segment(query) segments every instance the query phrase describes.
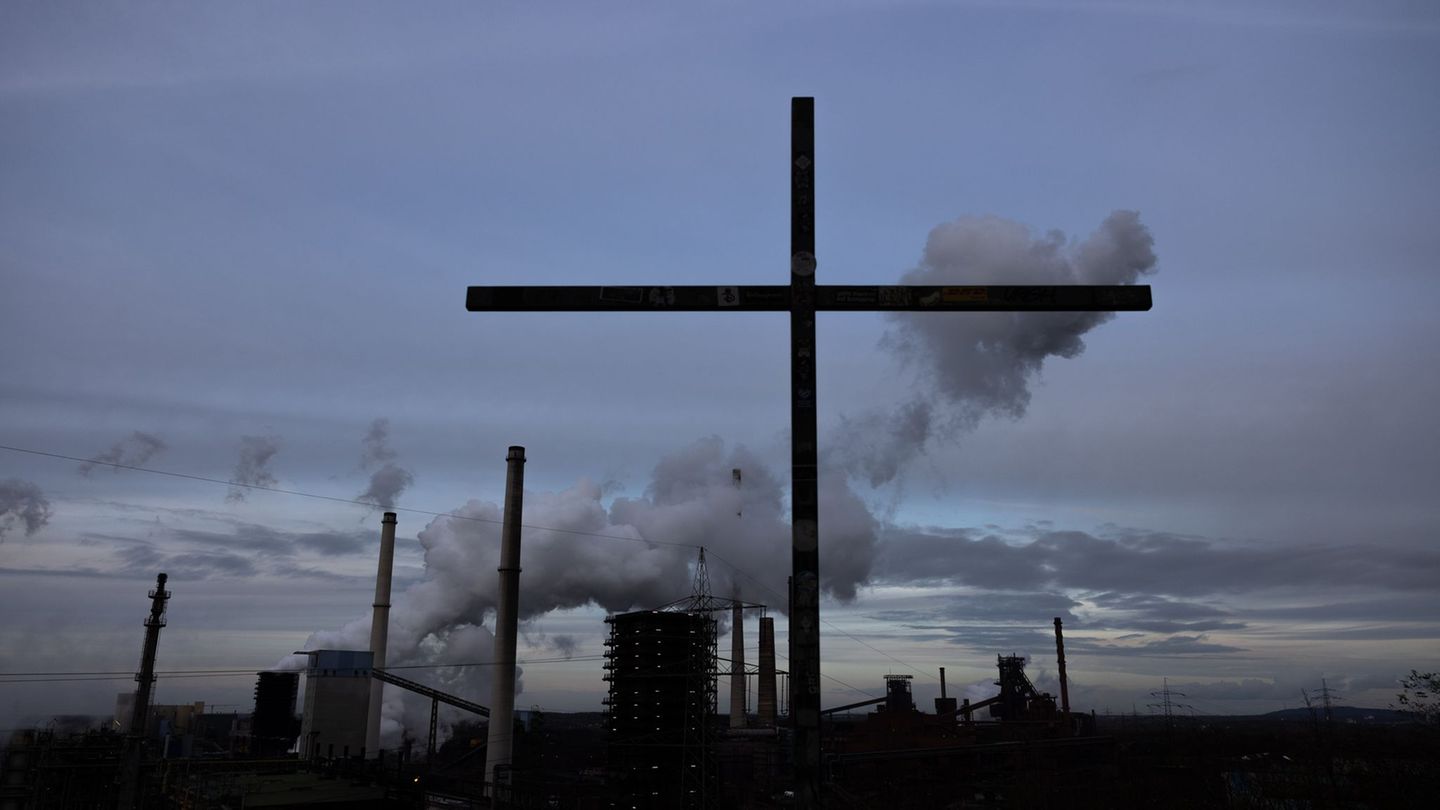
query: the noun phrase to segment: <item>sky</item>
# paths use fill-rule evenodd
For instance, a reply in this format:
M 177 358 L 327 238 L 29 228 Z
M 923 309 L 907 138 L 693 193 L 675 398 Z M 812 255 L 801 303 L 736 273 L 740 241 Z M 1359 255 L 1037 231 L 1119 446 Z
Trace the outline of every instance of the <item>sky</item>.
M 784 578 L 789 566 L 786 318 L 776 313 L 466 313 L 464 291 L 471 284 L 787 284 L 789 98 L 815 96 L 818 283 L 1150 283 L 1153 311 L 1115 315 L 822 313 L 818 323 L 824 703 L 834 705 L 881 693 L 884 673 L 912 673 L 922 706 L 938 691 L 938 666 L 964 697 L 991 695 L 995 654 L 1024 654 L 1039 688 L 1056 691 L 1052 618 L 1064 618 L 1072 703 L 1085 710 L 1144 713 L 1165 681 L 1201 714 L 1264 712 L 1297 705 L 1323 681 L 1351 705 L 1386 706 L 1409 669 L 1440 669 L 1440 457 L 1437 299 L 1440 207 L 1440 12 L 1420 2 L 852 2 L 836 3 L 426 4 L 4 3 L 0 13 L 0 673 L 0 729 L 67 713 L 108 713 L 138 662 L 148 590 L 163 569 L 172 592 L 159 669 L 250 671 L 293 663 L 292 650 L 365 645 L 382 508 L 399 510 L 391 658 L 420 679 L 485 703 L 488 681 L 489 662 L 506 447 L 526 447 L 520 706 L 599 711 L 605 615 L 687 596 L 700 545 L 716 592 L 770 606 L 784 652 Z M 163 676 L 156 699 L 249 710 L 253 675 Z M 424 713 L 393 694 L 386 703 L 387 736 Z M 104 681 L 16 673 L 123 673 Z

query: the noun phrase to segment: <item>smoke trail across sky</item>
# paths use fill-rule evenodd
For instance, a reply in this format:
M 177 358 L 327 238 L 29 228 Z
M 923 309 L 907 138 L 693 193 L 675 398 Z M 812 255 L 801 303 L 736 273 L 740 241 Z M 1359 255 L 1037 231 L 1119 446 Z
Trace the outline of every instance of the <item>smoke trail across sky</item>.
M 1113 317 L 1109 312 L 1000 312 L 944 313 L 902 312 L 888 314 L 891 326 L 880 343 L 915 372 L 914 394 L 892 408 L 868 411 L 842 419 L 843 441 L 832 441 L 846 469 L 877 487 L 889 483 L 933 438 L 946 439 L 972 429 L 986 416 L 1022 417 L 1031 399 L 1030 385 L 1050 357 L 1075 358 L 1085 350 L 1083 335 Z M 1113 211 L 1085 241 L 1074 242 L 1055 229 L 1037 238 L 1026 225 L 994 216 L 963 217 L 936 227 L 929 234 L 920 264 L 902 277 L 902 283 L 922 285 L 1008 284 L 1025 285 L 1130 285 L 1155 269 L 1153 238 L 1135 211 Z
M 79 466 L 78 473 L 87 476 L 97 467 L 104 467 L 108 465 L 119 465 L 136 466 L 143 465 L 152 458 L 167 449 L 166 443 L 157 436 L 137 430 L 114 444 L 111 448 Z M 110 467 L 113 472 L 119 468 Z
M 269 469 L 269 465 L 280 448 L 278 436 L 242 436 L 239 458 L 232 474 L 231 481 L 242 486 L 231 487 L 225 500 L 232 502 L 244 501 L 246 497 L 245 486 L 273 486 L 278 480 Z

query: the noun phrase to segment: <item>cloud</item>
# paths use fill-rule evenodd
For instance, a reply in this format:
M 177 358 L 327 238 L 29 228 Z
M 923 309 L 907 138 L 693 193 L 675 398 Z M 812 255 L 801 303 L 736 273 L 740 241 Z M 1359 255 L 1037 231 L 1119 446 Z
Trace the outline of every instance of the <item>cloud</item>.
M 1301 546 L 1224 541 L 1158 532 L 1113 528 L 1101 535 L 1078 531 L 1032 531 L 1020 539 L 1000 532 L 978 529 L 891 530 L 877 560 L 876 573 L 882 581 L 902 583 L 953 583 L 1012 590 L 1063 589 L 1186 597 L 1246 592 L 1270 588 L 1336 586 L 1426 591 L 1440 578 L 1440 551 L 1332 544 Z
M 886 314 L 892 326 L 880 343 L 915 371 L 922 386 L 912 398 L 889 409 L 878 409 L 842 419 L 839 457 L 849 470 L 878 487 L 894 478 L 906 462 L 922 452 L 931 438 L 950 438 L 974 428 L 986 416 L 1022 417 L 1031 399 L 1030 385 L 1050 358 L 1075 358 L 1085 350 L 1084 334 L 1114 317 L 1110 312 L 994 312 L 948 313 L 897 312 Z M 1135 211 L 1115 211 L 1084 241 L 1072 242 L 1057 230 L 1036 238 L 1024 224 L 992 216 L 965 217 L 937 226 L 930 233 L 919 265 L 904 275 L 901 282 L 912 285 L 1131 285 L 1156 268 L 1153 239 Z
M 186 529 L 173 529 L 169 531 L 177 540 L 204 547 L 243 550 L 273 556 L 291 556 L 303 551 L 310 551 L 330 556 L 339 556 L 364 552 L 372 541 L 371 535 L 364 531 L 289 532 L 249 523 L 237 523 L 227 532 Z
M 572 658 L 575 654 L 578 648 L 578 641 L 574 636 L 566 634 L 560 635 L 553 635 L 548 638 L 549 643 L 564 657 L 568 659 Z
M 28 481 L 16 478 L 10 478 L 0 482 L 0 541 L 6 533 L 17 525 L 22 525 L 24 533 L 28 538 L 48 523 L 52 515 L 49 503 L 38 486 Z
M 384 508 L 394 508 L 400 495 L 414 482 L 413 473 L 393 462 L 399 455 L 389 444 L 389 419 L 377 418 L 372 423 L 366 435 L 362 440 L 360 466 L 363 471 L 378 466 L 372 474 L 367 487 L 356 499 Z
M 245 501 L 246 496 L 245 488 L 251 486 L 266 487 L 275 485 L 278 481 L 267 467 L 279 450 L 279 438 L 272 436 L 242 436 L 240 455 L 231 477 L 231 482 L 240 486 L 232 486 L 226 497 L 226 501 L 235 502 Z
M 1245 651 L 1245 648 L 1209 642 L 1204 634 L 1192 636 L 1175 635 L 1162 639 L 1133 644 L 1102 643 L 1087 638 L 1066 636 L 1067 651 L 1092 655 L 1160 656 L 1218 655 Z
M 1242 630 L 1248 625 L 1244 622 L 1233 620 L 1229 612 L 1211 605 L 1175 600 L 1151 594 L 1111 592 L 1087 596 L 1088 601 L 1106 609 L 1105 618 L 1095 618 L 1079 626 L 1132 630 L 1161 634 L 1193 633 L 1218 630 Z
M 115 443 L 111 448 L 79 466 L 78 473 L 87 476 L 98 466 L 116 465 L 137 466 L 144 464 L 151 458 L 167 449 L 166 443 L 155 435 L 134 430 L 131 435 Z M 119 467 L 109 466 L 113 472 L 118 472 Z
M 150 575 L 163 571 L 175 580 L 203 580 L 215 578 L 248 577 L 258 573 L 258 568 L 251 560 L 228 551 L 167 553 L 152 545 L 136 544 L 116 551 L 124 569 L 130 573 Z

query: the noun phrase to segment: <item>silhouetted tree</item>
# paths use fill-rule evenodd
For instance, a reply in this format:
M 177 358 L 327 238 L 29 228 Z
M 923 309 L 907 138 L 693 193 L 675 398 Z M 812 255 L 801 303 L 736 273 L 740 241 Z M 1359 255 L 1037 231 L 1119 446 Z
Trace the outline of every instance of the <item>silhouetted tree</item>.
M 1400 681 L 1401 690 L 1396 696 L 1396 701 L 1391 707 L 1412 714 L 1423 722 L 1431 724 L 1440 723 L 1440 672 L 1421 673 L 1413 669 L 1409 675 Z

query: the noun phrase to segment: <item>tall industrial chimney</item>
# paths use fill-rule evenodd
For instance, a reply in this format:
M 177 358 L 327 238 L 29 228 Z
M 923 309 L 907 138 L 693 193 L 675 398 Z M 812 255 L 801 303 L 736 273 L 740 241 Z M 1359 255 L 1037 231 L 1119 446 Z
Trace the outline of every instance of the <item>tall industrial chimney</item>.
M 735 604 L 732 609 L 731 649 L 730 704 L 730 729 L 746 728 L 746 682 L 744 652 L 743 611 L 739 604 Z
M 386 664 L 386 656 L 395 535 L 397 520 L 396 512 L 385 512 L 382 518 L 382 532 L 374 602 L 372 606 L 372 621 L 370 644 L 374 668 L 383 669 Z M 377 758 L 380 752 L 380 730 L 384 683 L 377 678 L 372 678 L 370 686 L 369 713 L 366 727 L 365 748 L 367 758 Z
M 759 627 L 759 671 L 757 693 L 757 717 L 758 725 L 763 728 L 771 728 L 776 725 L 777 705 L 775 645 L 774 636 L 774 619 L 770 617 L 761 617 Z
M 516 655 L 523 495 L 524 447 L 510 446 L 507 457 L 507 478 L 502 531 L 501 563 L 499 569 L 499 597 L 496 614 L 494 644 L 495 671 L 493 685 L 486 757 L 486 782 L 494 786 L 498 767 L 509 767 L 512 759 L 513 715 L 515 691 L 515 667 Z
M 136 807 L 141 786 L 139 776 L 144 754 L 152 694 L 156 656 L 160 629 L 167 624 L 164 616 L 167 602 L 171 595 L 165 588 L 168 577 L 163 572 L 158 574 L 155 588 L 148 593 L 152 601 L 150 615 L 143 621 L 146 628 L 140 671 L 134 678 L 140 684 L 136 690 L 120 783 L 117 806 L 122 810 Z
M 947 697 L 945 667 L 939 667 L 940 683 L 940 697 L 935 699 L 936 715 L 943 721 L 952 723 L 955 721 L 957 712 L 956 699 Z
M 1070 712 L 1070 706 L 1068 694 L 1068 681 L 1066 673 L 1066 665 L 1062 629 L 1062 617 L 1055 617 L 1054 622 L 1057 653 L 1057 662 L 1061 696 L 1061 710 L 1067 717 Z

